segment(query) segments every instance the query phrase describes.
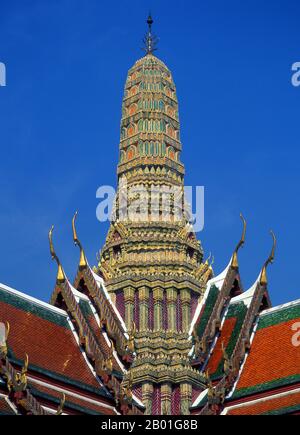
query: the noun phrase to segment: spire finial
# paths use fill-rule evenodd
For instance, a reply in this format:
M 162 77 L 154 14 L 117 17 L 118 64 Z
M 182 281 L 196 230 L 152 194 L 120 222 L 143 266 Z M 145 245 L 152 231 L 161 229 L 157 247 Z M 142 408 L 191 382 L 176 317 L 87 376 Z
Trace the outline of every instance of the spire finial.
M 148 19 L 147 18 L 147 23 L 149 27 L 149 31 L 151 34 L 151 27 L 153 23 L 153 18 L 152 20 L 151 12 L 149 12 Z
M 153 19 L 151 14 L 150 11 L 148 17 L 147 21 L 148 27 L 148 31 L 145 36 L 143 40 L 145 46 L 144 49 L 145 50 L 147 54 L 152 54 L 156 49 L 156 45 L 158 41 L 157 37 L 156 36 L 152 34 L 152 29 Z

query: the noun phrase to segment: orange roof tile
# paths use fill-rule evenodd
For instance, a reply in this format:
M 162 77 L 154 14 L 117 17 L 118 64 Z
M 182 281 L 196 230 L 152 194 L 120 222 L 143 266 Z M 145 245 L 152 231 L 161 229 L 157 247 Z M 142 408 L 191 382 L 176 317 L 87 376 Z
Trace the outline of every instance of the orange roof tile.
M 216 372 L 221 361 L 223 357 L 222 343 L 225 349 L 228 344 L 235 326 L 237 321 L 238 320 L 233 317 L 225 320 L 224 324 L 222 328 L 221 332 L 214 349 L 211 356 L 207 367 L 210 374 L 212 375 Z
M 103 394 L 100 385 L 88 366 L 71 330 L 67 320 L 67 316 L 49 306 L 49 309 L 22 298 L 18 295 L 6 293 L 1 289 L 0 296 L 0 320 L 4 322 L 8 321 L 11 326 L 8 339 L 9 353 L 9 357 L 11 361 L 17 360 L 18 361 L 23 360 L 26 352 L 29 357 L 29 369 L 39 371 L 48 376 L 67 382 L 78 385 L 84 388 L 89 387 L 97 393 Z
M 300 379 L 299 368 L 300 370 L 300 346 L 295 346 L 292 339 L 295 332 L 291 329 L 295 323 L 300 322 L 299 309 L 296 307 L 288 309 L 262 316 L 259 323 L 258 329 L 255 334 L 251 349 L 237 385 L 236 392 L 242 392 L 249 393 L 279 385 L 278 382 L 282 385 L 295 382 Z
M 300 409 L 300 393 L 299 391 L 295 393 L 292 391 L 285 395 L 279 395 L 275 397 L 271 398 L 264 398 L 254 403 L 245 404 L 232 409 L 229 409 L 227 415 L 258 415 L 266 413 L 275 413 L 273 412 L 281 410 L 280 414 L 281 413 L 286 413 L 295 411 L 297 406 L 299 412 Z
M 83 413 L 115 415 L 116 413 L 113 409 L 106 407 L 102 404 L 89 401 L 83 396 L 79 397 L 75 396 L 72 394 L 65 393 L 65 399 L 66 399 L 64 407 L 66 414 L 68 409 L 75 411 L 82 411 Z M 62 396 L 62 392 L 52 388 L 50 386 L 38 384 L 34 382 L 29 382 L 30 392 L 39 400 L 43 399 L 47 401 L 53 402 L 53 408 L 56 409 L 59 403 Z
M 4 396 L 0 396 L 0 415 L 14 415 L 16 414 L 12 408 L 7 402 Z

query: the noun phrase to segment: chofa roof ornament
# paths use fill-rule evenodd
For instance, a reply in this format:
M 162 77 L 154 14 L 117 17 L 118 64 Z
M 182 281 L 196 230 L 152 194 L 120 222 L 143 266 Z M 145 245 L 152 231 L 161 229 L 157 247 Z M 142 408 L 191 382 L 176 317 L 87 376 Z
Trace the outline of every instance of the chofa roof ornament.
M 85 254 L 82 246 L 77 236 L 76 228 L 75 224 L 78 213 L 78 211 L 76 211 L 72 220 L 72 224 L 73 236 L 74 244 L 80 248 L 80 254 L 79 267 L 85 267 L 87 266 L 87 262 Z
M 266 286 L 268 282 L 267 277 L 266 270 L 268 265 L 272 263 L 273 263 L 275 256 L 275 250 L 277 241 L 273 231 L 271 229 L 270 233 L 272 237 L 273 241 L 272 249 L 268 258 L 265 262 L 262 269 L 260 277 L 260 284 Z
M 53 234 L 54 226 L 53 224 L 48 234 L 49 240 L 50 251 L 52 259 L 56 261 L 58 266 L 57 276 L 56 279 L 57 283 L 61 283 L 65 281 L 65 275 L 62 266 L 58 257 L 55 252 L 53 242 L 52 236 Z
M 243 216 L 241 212 L 240 215 L 240 217 L 242 221 L 243 225 L 242 235 L 241 238 L 236 247 L 233 254 L 231 263 L 231 267 L 236 268 L 238 268 L 238 259 L 237 254 L 239 249 L 243 246 L 245 242 L 246 226 L 246 221 Z

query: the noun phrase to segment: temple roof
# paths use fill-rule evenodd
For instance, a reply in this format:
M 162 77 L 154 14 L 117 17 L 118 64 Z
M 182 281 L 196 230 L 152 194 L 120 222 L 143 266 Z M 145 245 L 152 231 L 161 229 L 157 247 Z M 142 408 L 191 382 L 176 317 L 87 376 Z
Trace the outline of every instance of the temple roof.
M 277 394 L 275 394 L 269 397 L 265 397 L 227 407 L 222 414 L 225 415 L 280 415 L 298 413 L 300 412 L 300 388 L 291 391 L 287 391 Z
M 16 415 L 16 412 L 14 408 L 12 403 L 9 400 L 7 395 L 4 395 L 0 394 L 0 416 L 3 415 Z
M 8 341 L 8 359 L 15 367 L 22 367 L 27 353 L 29 361 L 28 371 L 29 386 L 35 380 L 40 379 L 42 384 L 46 383 L 50 385 L 64 385 L 64 388 L 77 392 L 78 396 L 88 394 L 92 395 L 95 399 L 95 403 L 102 401 L 113 404 L 111 395 L 101 382 L 88 362 L 85 354 L 80 347 L 77 335 L 70 319 L 65 311 L 31 297 L 4 285 L 0 283 L 0 321 L 11 325 Z M 34 386 L 34 391 L 38 391 L 41 387 Z M 53 402 L 60 402 L 57 398 Z M 87 402 L 86 408 L 90 407 Z M 56 396 L 60 396 L 57 391 Z
M 225 398 L 223 414 L 237 414 L 290 413 L 299 411 L 299 391 L 300 379 L 299 370 L 300 364 L 299 341 L 300 315 L 300 299 L 296 301 L 276 307 L 263 310 L 254 321 L 248 349 L 243 360 L 235 381 Z M 229 306 L 224 315 L 218 336 L 213 344 L 205 369 L 217 389 L 224 379 L 225 355 L 230 364 L 231 357 L 245 325 L 259 285 L 259 278 L 248 291 L 231 299 Z M 208 394 L 212 395 L 212 390 L 207 389 L 197 396 L 192 406 L 193 412 L 206 406 L 208 402 Z
M 8 322 L 13 326 L 10 331 L 8 343 L 10 360 L 20 364 L 23 360 L 26 352 L 29 357 L 29 369 L 53 379 L 88 390 L 106 397 L 111 397 L 104 387 L 100 385 L 93 371 L 88 367 L 84 354 L 80 351 L 74 329 L 66 312 L 49 304 L 45 303 L 8 287 L 0 284 L 0 317 L 2 322 Z
M 212 278 L 207 282 L 205 291 L 202 298 L 198 305 L 192 320 L 190 330 L 189 332 L 191 335 L 195 327 L 198 335 L 200 338 L 204 331 L 207 321 L 211 314 L 218 295 L 223 285 L 231 264 L 231 260 L 227 267 L 218 275 Z
M 293 325 L 298 324 L 300 327 L 300 299 L 293 302 L 266 310 L 260 314 L 248 357 L 247 357 L 242 371 L 239 377 L 233 396 L 235 398 L 266 391 L 300 382 L 300 376 L 299 372 L 300 362 L 300 347 L 296 345 L 293 341 L 296 329 L 293 331 Z

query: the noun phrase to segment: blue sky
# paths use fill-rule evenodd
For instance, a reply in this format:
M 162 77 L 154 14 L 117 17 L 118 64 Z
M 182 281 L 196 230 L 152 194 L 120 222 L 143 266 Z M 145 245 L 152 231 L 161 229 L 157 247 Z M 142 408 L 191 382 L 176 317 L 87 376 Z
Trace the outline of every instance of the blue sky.
M 207 255 L 211 250 L 215 257 L 215 273 L 219 272 L 225 267 L 240 236 L 241 228 L 238 212 L 242 211 L 248 222 L 247 241 L 239 256 L 244 288 L 248 288 L 256 277 L 271 247 L 270 227 L 276 233 L 278 241 L 276 260 L 269 270 L 269 289 L 274 305 L 300 297 L 299 268 L 300 120 L 300 89 L 291 85 L 291 65 L 300 59 L 300 4 L 298 0 L 192 1 L 114 1 L 110 2 L 69 0 L 17 1 L 0 1 L 0 61 L 7 65 L 7 87 L 0 87 L 0 196 L 0 281 L 44 300 L 49 300 L 55 282 L 56 266 L 50 260 L 47 236 L 51 223 L 55 224 L 55 247 L 69 277 L 73 279 L 78 264 L 78 249 L 73 246 L 70 221 L 75 210 L 79 210 L 78 231 L 91 265 L 95 263 L 95 254 L 102 246 L 108 227 L 96 220 L 96 188 L 103 184 L 115 185 L 122 95 L 127 71 L 142 54 L 141 41 L 146 29 L 145 20 L 150 8 L 155 19 L 154 31 L 161 38 L 157 55 L 170 67 L 175 80 L 179 102 L 183 148 L 182 159 L 186 167 L 186 185 L 205 185 L 205 230 L 198 234 Z

